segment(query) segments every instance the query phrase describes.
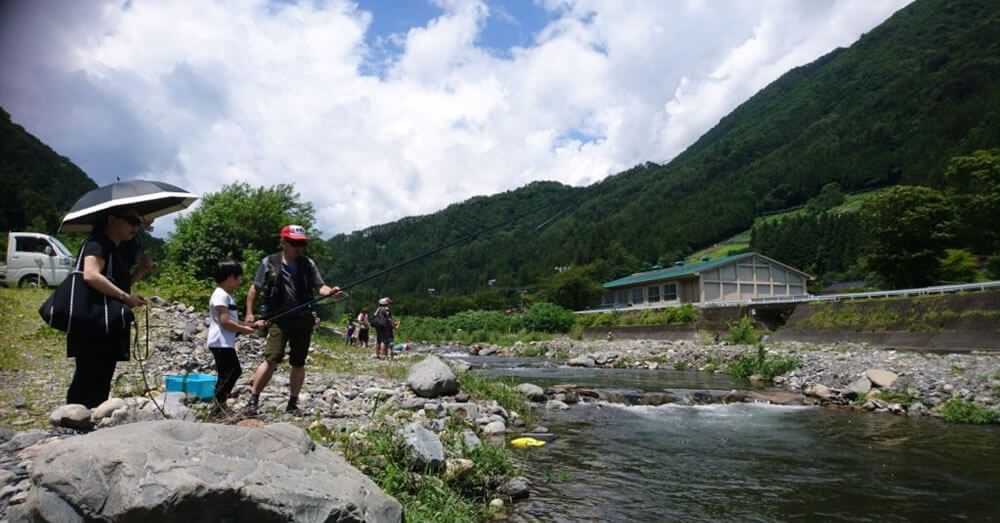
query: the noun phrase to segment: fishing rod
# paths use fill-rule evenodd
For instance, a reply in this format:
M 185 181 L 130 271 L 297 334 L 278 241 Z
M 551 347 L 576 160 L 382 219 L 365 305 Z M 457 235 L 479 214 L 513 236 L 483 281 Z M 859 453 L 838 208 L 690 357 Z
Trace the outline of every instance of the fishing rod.
M 478 236 L 512 223 L 517 220 L 534 213 L 565 201 L 566 199 L 546 204 L 529 210 L 496 224 L 467 235 L 435 248 L 431 250 L 398 263 L 385 269 L 381 270 L 340 287 L 341 292 L 425 258 L 458 244 L 472 239 Z M 332 295 L 324 296 L 322 295 L 281 312 L 267 319 L 268 322 L 272 322 L 280 318 L 326 299 Z M 566 212 L 570 208 L 566 208 L 544 222 L 533 230 L 537 231 L 560 215 Z

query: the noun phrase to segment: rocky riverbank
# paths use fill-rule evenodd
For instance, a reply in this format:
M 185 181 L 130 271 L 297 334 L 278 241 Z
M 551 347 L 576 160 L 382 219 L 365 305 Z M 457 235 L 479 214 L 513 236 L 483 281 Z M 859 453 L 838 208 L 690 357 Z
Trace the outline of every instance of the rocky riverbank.
M 934 408 L 954 397 L 1000 413 L 1000 354 L 993 352 L 973 353 L 926 353 L 878 348 L 866 344 L 838 343 L 823 345 L 790 342 L 769 343 L 765 341 L 765 354 L 796 359 L 799 363 L 794 370 L 774 378 L 773 385 L 800 396 L 775 396 L 774 401 L 850 407 L 874 411 L 923 416 L 935 416 Z M 484 347 L 480 349 L 497 354 L 544 353 L 547 357 L 558 358 L 571 366 L 617 368 L 694 370 L 721 373 L 740 356 L 756 353 L 756 347 L 728 345 L 724 342 L 707 344 L 690 341 L 636 340 L 580 341 L 562 338 L 551 341 L 517 345 L 510 348 Z M 543 352 L 534 345 L 544 345 Z

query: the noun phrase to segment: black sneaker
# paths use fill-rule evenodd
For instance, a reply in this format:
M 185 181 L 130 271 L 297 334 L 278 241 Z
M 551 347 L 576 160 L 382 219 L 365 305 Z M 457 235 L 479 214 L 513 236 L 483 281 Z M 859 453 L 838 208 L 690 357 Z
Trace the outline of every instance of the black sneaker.
M 297 400 L 289 400 L 285 410 L 286 413 L 295 414 L 299 414 L 300 410 L 297 404 Z
M 252 398 L 248 400 L 248 401 L 243 411 L 244 414 L 250 416 L 254 416 L 257 414 L 258 406 L 258 400 Z

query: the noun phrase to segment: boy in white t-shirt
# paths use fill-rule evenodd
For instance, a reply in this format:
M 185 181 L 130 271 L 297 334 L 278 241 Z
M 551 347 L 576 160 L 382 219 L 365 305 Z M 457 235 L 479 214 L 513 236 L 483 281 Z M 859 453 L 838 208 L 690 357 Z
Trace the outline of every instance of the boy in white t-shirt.
M 246 324 L 238 320 L 236 302 L 229 293 L 241 286 L 242 266 L 237 262 L 230 260 L 223 260 L 217 263 L 214 276 L 218 285 L 213 292 L 210 299 L 210 323 L 207 340 L 207 344 L 215 359 L 218 379 L 215 389 L 215 397 L 216 403 L 212 410 L 213 415 L 222 414 L 226 409 L 226 401 L 243 371 L 235 350 L 236 333 L 252 334 L 256 328 L 263 328 L 266 322 L 260 319 L 252 324 Z

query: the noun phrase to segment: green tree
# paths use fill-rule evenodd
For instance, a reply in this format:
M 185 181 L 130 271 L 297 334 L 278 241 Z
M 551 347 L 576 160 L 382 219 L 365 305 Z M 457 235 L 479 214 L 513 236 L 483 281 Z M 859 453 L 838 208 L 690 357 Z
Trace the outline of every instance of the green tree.
M 953 243 L 956 224 L 954 204 L 938 190 L 920 186 L 897 186 L 865 201 L 862 207 L 863 219 L 871 240 L 865 261 L 866 267 L 892 288 L 917 287 L 934 283 L 939 270 L 939 260 Z
M 990 253 L 1000 249 L 1000 147 L 995 149 L 974 151 L 971 155 L 954 157 L 949 162 L 944 174 L 945 182 L 954 195 L 961 219 L 961 243 L 970 247 L 980 253 Z
M 314 211 L 311 203 L 301 202 L 292 185 L 282 184 L 271 187 L 252 187 L 244 183 L 235 183 L 224 187 L 217 193 L 209 193 L 202 198 L 199 206 L 189 214 L 176 220 L 176 229 L 166 243 L 166 259 L 200 280 L 210 276 L 217 261 L 225 258 L 243 261 L 243 253 L 248 250 L 267 253 L 277 251 L 279 230 L 288 223 L 302 224 L 314 237 L 317 233 L 313 229 Z M 316 253 L 310 253 L 314 258 Z
M 944 254 L 939 260 L 939 273 L 938 280 L 942 283 L 967 283 L 976 281 L 981 279 L 978 264 L 976 259 L 969 251 L 961 249 L 946 249 Z
M 808 213 L 817 214 L 837 206 L 844 202 L 844 196 L 840 184 L 836 182 L 832 182 L 823 186 L 819 194 L 807 202 L 806 207 Z
M 583 309 L 595 301 L 603 291 L 603 287 L 592 275 L 592 268 L 588 266 L 571 266 L 549 279 L 544 289 L 549 300 L 563 307 L 574 310 L 579 310 Z

